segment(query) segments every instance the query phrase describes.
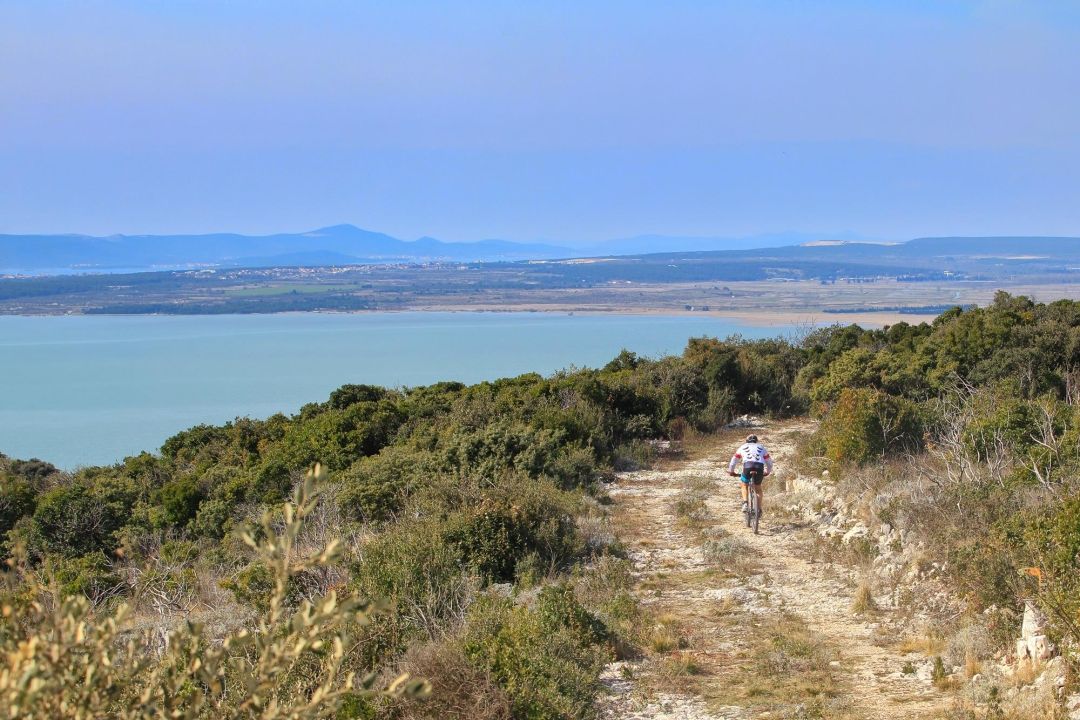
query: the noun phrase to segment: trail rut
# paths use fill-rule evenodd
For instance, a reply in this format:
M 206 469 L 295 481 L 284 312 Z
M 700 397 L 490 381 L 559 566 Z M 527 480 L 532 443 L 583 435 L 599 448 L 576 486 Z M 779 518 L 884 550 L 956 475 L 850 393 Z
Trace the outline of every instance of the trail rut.
M 675 469 L 621 473 L 612 487 L 613 523 L 632 560 L 636 595 L 658 620 L 657 633 L 672 632 L 680 638 L 675 648 L 657 646 L 643 659 L 611 664 L 603 675 L 609 692 L 601 701 L 600 716 L 614 720 L 703 720 L 711 718 L 790 718 L 813 717 L 871 720 L 903 716 L 909 719 L 941 717 L 950 705 L 950 695 L 934 687 L 925 674 L 910 673 L 911 657 L 894 648 L 898 638 L 889 636 L 887 611 L 860 616 L 852 611 L 856 569 L 811 561 L 807 548 L 809 531 L 772 510 L 795 501 L 781 491 L 795 476 L 791 463 L 799 437 L 812 429 L 808 424 L 788 423 L 758 430 L 776 459 L 776 472 L 767 485 L 761 534 L 755 536 L 742 524 L 736 482 L 726 475 L 726 461 L 738 435 L 724 438 L 702 459 L 680 463 Z M 695 497 L 704 498 L 704 508 L 688 519 Z M 709 541 L 722 551 L 719 558 L 708 555 Z

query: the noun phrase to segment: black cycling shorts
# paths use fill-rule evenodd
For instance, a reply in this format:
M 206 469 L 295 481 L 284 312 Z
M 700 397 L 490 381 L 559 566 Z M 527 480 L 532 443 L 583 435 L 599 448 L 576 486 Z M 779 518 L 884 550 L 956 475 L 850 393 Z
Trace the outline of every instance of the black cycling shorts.
M 745 462 L 742 467 L 742 474 L 740 479 L 745 483 L 752 483 L 756 485 L 761 484 L 764 478 L 764 471 L 765 467 L 763 463 L 757 462 Z

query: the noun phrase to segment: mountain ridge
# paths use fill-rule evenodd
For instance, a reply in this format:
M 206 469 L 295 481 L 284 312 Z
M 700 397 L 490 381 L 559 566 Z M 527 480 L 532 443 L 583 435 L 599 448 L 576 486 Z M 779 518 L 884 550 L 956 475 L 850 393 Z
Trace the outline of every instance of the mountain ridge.
M 900 242 L 874 241 L 848 233 L 816 234 L 789 232 L 740 237 L 641 235 L 592 243 L 521 242 L 492 238 L 469 242 L 447 242 L 427 235 L 410 241 L 345 223 L 300 232 L 257 235 L 222 233 L 159 235 L 0 234 L 0 273 L 65 274 L 76 272 L 126 272 L 142 270 L 178 270 L 208 267 L 235 268 L 443 262 L 514 262 L 526 260 L 558 260 L 587 257 L 632 257 L 681 254 L 724 255 L 751 252 L 757 258 L 780 257 L 916 259 L 962 255 L 975 258 L 1019 260 L 1049 257 L 1080 258 L 1080 238 L 1064 236 L 927 236 Z
M 644 254 L 652 253 L 736 250 L 793 245 L 822 235 L 788 232 L 745 237 L 640 235 L 596 242 L 528 242 L 491 238 L 467 242 L 450 242 L 426 235 L 411 241 L 348 224 L 336 224 L 299 232 L 250 235 L 235 233 L 214 233 L 161 235 L 120 233 L 103 236 L 74 233 L 38 234 L 0 234 L 0 272 L 31 271 L 126 271 L 144 269 L 187 269 L 199 267 L 250 267 L 291 264 L 428 262 L 437 261 L 487 262 Z M 850 232 L 825 236 L 855 239 Z

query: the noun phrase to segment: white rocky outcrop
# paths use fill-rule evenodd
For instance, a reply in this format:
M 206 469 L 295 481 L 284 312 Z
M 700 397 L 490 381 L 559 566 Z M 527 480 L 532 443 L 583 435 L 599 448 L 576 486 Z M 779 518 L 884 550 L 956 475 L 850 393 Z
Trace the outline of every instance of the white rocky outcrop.
M 1068 714 L 1067 716 L 1068 720 L 1080 720 L 1080 693 L 1070 695 L 1065 701 L 1065 710 Z
M 861 522 L 856 522 L 853 526 L 844 533 L 842 537 L 842 541 L 845 545 L 851 543 L 853 540 L 865 538 L 869 536 L 870 532 L 866 525 Z
M 1016 642 L 1016 658 L 1019 663 L 1026 660 L 1035 661 L 1041 661 L 1049 659 L 1054 653 L 1054 647 L 1045 634 L 1046 617 L 1034 605 L 1031 601 L 1026 601 L 1020 637 Z

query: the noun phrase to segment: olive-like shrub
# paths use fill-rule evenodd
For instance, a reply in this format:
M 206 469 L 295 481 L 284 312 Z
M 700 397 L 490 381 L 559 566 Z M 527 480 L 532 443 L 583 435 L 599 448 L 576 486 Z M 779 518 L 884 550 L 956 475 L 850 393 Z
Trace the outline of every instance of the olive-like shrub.
M 298 574 L 329 565 L 339 553 L 337 540 L 312 556 L 298 558 L 297 539 L 317 501 L 323 471 L 317 465 L 295 491 L 294 500 L 284 505 L 280 526 L 266 513 L 260 528 L 242 528 L 240 538 L 257 554 L 273 581 L 264 609 L 249 626 L 221 638 L 208 638 L 201 625 L 188 621 L 169 634 L 163 648 L 155 652 L 154 635 L 129 629 L 130 611 L 125 603 L 95 616 L 85 595 L 75 593 L 56 599 L 16 555 L 10 562 L 9 580 L 22 580 L 20 589 L 4 596 L 0 629 L 0 717 L 12 720 L 36 718 L 116 718 L 127 720 L 158 718 L 246 718 L 302 720 L 333 717 L 365 696 L 379 694 L 423 696 L 429 685 L 404 675 L 378 690 L 374 673 L 362 678 L 344 670 L 351 629 L 367 623 L 377 608 L 372 602 L 331 592 L 313 602 L 289 603 L 290 580 Z M 309 680 L 301 692 L 295 692 L 298 674 Z

